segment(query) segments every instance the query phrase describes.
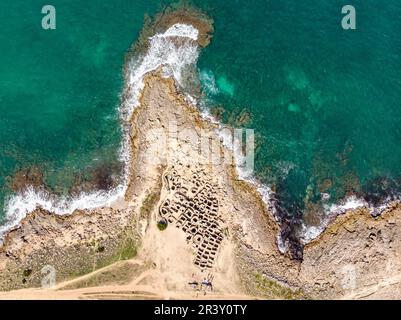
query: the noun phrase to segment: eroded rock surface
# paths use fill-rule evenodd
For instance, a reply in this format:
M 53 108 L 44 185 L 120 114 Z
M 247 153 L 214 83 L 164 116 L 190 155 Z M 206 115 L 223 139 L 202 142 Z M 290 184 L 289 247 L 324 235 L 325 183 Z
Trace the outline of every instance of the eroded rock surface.
M 393 292 L 389 294 L 380 288 L 399 284 L 401 272 L 401 213 L 399 207 L 393 206 L 380 216 L 375 218 L 371 216 L 367 209 L 359 209 L 338 217 L 319 238 L 308 244 L 304 250 L 304 258 L 301 268 L 300 281 L 306 290 L 313 296 L 321 298 L 362 298 L 366 297 L 377 298 L 395 297 L 401 298 L 400 293 Z

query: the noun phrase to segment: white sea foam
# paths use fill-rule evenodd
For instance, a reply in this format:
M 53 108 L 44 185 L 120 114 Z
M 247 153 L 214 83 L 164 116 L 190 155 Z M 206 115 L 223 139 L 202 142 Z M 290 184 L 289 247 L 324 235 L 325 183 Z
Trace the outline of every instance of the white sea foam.
M 306 226 L 305 224 L 303 225 L 302 226 L 302 231 L 301 242 L 304 244 L 306 244 L 318 237 L 325 229 L 327 226 L 328 225 L 324 224 L 317 226 Z
M 197 42 L 199 34 L 199 30 L 190 25 L 177 23 L 172 26 L 162 34 L 156 34 L 153 38 L 157 37 L 161 38 L 174 37 L 180 37 L 189 38 Z
M 125 164 L 124 168 L 123 181 L 119 186 L 107 192 L 96 191 L 89 193 L 83 193 L 76 197 L 62 197 L 29 188 L 25 192 L 8 197 L 5 202 L 5 221 L 0 228 L 0 240 L 8 230 L 18 225 L 25 216 L 39 207 L 59 215 L 70 214 L 77 209 L 92 209 L 111 205 L 116 201 L 123 198 L 127 188 L 128 180 L 128 170 L 131 152 L 128 131 L 126 125 L 135 107 L 139 106 L 139 99 L 140 93 L 144 86 L 144 76 L 148 73 L 157 69 L 163 67 L 166 76 L 173 76 L 178 84 L 182 85 L 182 74 L 186 67 L 196 63 L 198 56 L 198 47 L 197 42 L 199 31 L 191 25 L 181 24 L 175 24 L 163 33 L 149 38 L 149 49 L 142 57 L 133 57 L 128 63 L 125 76 L 125 98 L 120 107 L 120 113 L 123 123 L 124 133 L 120 153 L 120 159 Z M 179 46 L 173 42 L 175 38 L 181 38 Z
M 364 207 L 369 207 L 369 204 L 365 200 L 357 198 L 356 196 L 350 196 L 342 202 L 338 204 L 325 205 L 323 206 L 325 214 L 325 220 L 318 226 L 306 226 L 304 223 L 301 237 L 301 241 L 305 244 L 315 239 L 326 229 L 328 225 L 332 220 L 334 218 L 339 215 L 344 214 L 348 211 Z
M 206 90 L 206 92 L 211 94 L 215 95 L 219 93 L 219 91 L 216 84 L 216 80 L 214 75 L 212 71 L 208 70 L 201 70 L 200 73 L 200 79 Z
M 367 202 L 361 199 L 359 199 L 355 196 L 350 196 L 352 197 L 347 198 L 345 202 L 338 204 L 333 204 L 330 206 L 326 206 L 326 211 L 332 214 L 342 214 L 349 210 L 356 209 L 362 207 L 368 206 Z
M 149 39 L 149 48 L 145 55 L 136 59 L 132 59 L 128 64 L 126 78 L 126 93 L 127 99 L 123 105 L 124 110 L 125 120 L 129 120 L 133 110 L 139 105 L 139 97 L 144 85 L 143 79 L 146 74 L 155 70 L 162 66 L 164 67 L 165 76 L 173 76 L 179 85 L 183 85 L 182 74 L 187 67 L 195 64 L 198 58 L 199 50 L 197 42 L 192 40 L 197 40 L 199 31 L 190 25 L 182 24 L 176 24 L 168 29 L 165 33 L 155 35 Z M 177 37 L 181 37 L 185 40 L 178 45 L 173 41 Z
M 59 215 L 69 214 L 78 209 L 92 209 L 105 206 L 109 206 L 120 198 L 121 194 L 124 194 L 125 190 L 125 185 L 120 185 L 120 186 L 109 191 L 100 191 L 89 193 L 83 193 L 76 197 L 57 197 L 44 191 L 40 191 L 29 188 L 22 193 L 10 197 L 6 204 L 6 223 L 0 226 L 0 235 L 4 235 L 5 232 L 11 228 L 17 226 L 20 221 L 25 217 L 27 213 L 34 211 L 38 206 L 44 209 Z

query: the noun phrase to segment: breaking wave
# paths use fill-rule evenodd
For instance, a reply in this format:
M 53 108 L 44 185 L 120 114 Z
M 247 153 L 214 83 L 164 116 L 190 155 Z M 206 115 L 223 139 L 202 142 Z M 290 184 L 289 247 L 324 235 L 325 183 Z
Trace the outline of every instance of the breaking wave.
M 334 218 L 340 215 L 344 214 L 349 211 L 354 210 L 361 208 L 367 208 L 372 216 L 377 216 L 381 215 L 384 211 L 388 209 L 389 205 L 401 202 L 401 197 L 390 197 L 386 199 L 379 205 L 370 203 L 363 198 L 359 198 L 354 195 L 345 199 L 341 202 L 336 204 L 326 205 L 323 208 L 325 215 L 325 220 L 318 226 L 309 226 L 303 225 L 303 228 L 301 238 L 302 243 L 306 244 L 317 238 L 328 226 L 332 222 Z
M 353 210 L 364 207 L 369 207 L 369 204 L 365 200 L 357 198 L 356 196 L 351 196 L 342 202 L 338 204 L 325 205 L 323 209 L 325 213 L 325 220 L 318 226 L 306 226 L 304 223 L 302 227 L 302 231 L 301 240 L 304 245 L 305 244 L 310 242 L 316 238 L 325 230 L 332 219 L 339 215 L 344 214 L 349 210 Z

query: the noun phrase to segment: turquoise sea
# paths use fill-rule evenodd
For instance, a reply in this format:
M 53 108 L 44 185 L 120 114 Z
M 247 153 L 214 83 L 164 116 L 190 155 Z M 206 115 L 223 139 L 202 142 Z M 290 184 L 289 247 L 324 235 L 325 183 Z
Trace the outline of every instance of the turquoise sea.
M 201 54 L 198 65 L 204 91 L 204 100 L 212 110 L 222 108 L 222 122 L 254 129 L 256 137 L 255 175 L 274 189 L 283 212 L 290 217 L 303 217 L 312 221 L 323 203 L 336 203 L 351 195 L 356 195 L 376 204 L 401 191 L 401 1 L 353 0 L 256 0 L 252 1 L 192 0 L 193 4 L 202 9 L 214 19 L 215 31 L 212 43 Z M 0 3 L 0 204 L 0 216 L 4 217 L 4 198 L 11 194 L 9 178 L 20 169 L 35 166 L 43 170 L 46 184 L 56 193 L 66 194 L 78 175 L 84 175 L 101 166 L 110 174 L 119 175 L 118 157 L 121 139 L 118 110 L 123 84 L 122 71 L 125 53 L 137 38 L 143 24 L 145 14 L 154 15 L 171 1 L 129 0 L 51 0 L 57 11 L 57 30 L 47 32 L 41 28 L 41 8 L 48 3 L 37 0 Z M 357 15 L 357 30 L 341 29 L 341 7 L 347 4 L 355 5 Z

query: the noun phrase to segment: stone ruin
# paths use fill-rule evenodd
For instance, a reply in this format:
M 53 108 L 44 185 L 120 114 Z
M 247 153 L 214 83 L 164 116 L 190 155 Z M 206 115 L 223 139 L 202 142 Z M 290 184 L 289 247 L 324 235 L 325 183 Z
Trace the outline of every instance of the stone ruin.
M 167 220 L 169 224 L 174 225 L 185 232 L 187 241 L 196 250 L 196 257 L 193 263 L 201 269 L 212 268 L 217 254 L 223 238 L 223 228 L 224 222 L 219 214 L 219 202 L 217 196 L 217 187 L 210 182 L 210 177 L 201 169 L 190 171 L 188 179 L 179 174 L 177 169 L 173 166 L 171 170 L 167 170 L 163 176 L 163 185 L 167 191 L 167 195 L 159 209 L 159 216 Z

